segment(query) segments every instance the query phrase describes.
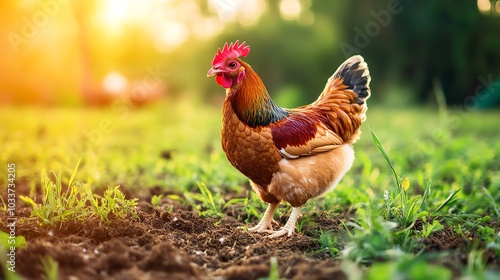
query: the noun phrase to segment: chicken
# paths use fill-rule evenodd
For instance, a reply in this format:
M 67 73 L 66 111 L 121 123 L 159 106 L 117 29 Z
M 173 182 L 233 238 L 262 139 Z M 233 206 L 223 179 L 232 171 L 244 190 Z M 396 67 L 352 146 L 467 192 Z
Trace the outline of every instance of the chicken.
M 333 189 L 352 166 L 354 159 L 353 145 L 361 135 L 360 126 L 366 118 L 367 105 L 366 101 L 370 96 L 370 76 L 367 64 L 361 56 L 354 56 L 345 61 L 328 80 L 323 91 L 317 100 L 311 104 L 293 109 L 283 109 L 273 102 L 261 79 L 250 65 L 239 58 L 248 56 L 250 49 L 245 42 L 241 44 L 237 41 L 218 50 L 206 77 L 216 77 L 216 82 L 226 89 L 226 97 L 223 104 L 222 137 L 222 147 L 228 159 L 233 166 L 250 179 L 252 189 L 269 205 L 260 222 L 254 227 L 247 229 L 251 232 L 262 232 L 271 233 L 269 237 L 274 238 L 286 235 L 290 236 L 294 233 L 301 206 L 310 199 L 321 195 Z M 293 207 L 287 223 L 279 231 L 272 231 L 273 215 L 279 204 L 284 201 Z

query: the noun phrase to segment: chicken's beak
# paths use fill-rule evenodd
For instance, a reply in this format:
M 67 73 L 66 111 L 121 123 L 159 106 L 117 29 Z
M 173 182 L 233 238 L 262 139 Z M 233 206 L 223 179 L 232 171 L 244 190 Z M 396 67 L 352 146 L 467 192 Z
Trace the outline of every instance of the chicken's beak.
M 211 77 L 216 76 L 220 73 L 224 72 L 223 71 L 219 69 L 216 69 L 213 67 L 208 71 L 207 76 L 207 77 Z

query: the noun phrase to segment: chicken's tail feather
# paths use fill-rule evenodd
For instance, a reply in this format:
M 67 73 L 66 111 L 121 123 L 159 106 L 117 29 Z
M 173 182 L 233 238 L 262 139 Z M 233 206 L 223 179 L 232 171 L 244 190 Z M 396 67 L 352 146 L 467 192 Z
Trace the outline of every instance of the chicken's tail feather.
M 363 57 L 359 55 L 355 55 L 346 60 L 336 71 L 333 76 L 333 78 L 337 78 L 342 81 L 342 83 L 355 92 L 358 96 L 355 100 L 356 104 L 362 105 L 366 102 L 364 101 L 369 98 L 371 94 L 369 85 L 371 78 L 368 67 L 367 63 L 364 61 Z
M 363 57 L 357 55 L 351 57 L 341 64 L 334 74 L 329 78 L 325 88 L 318 99 L 310 107 L 315 108 L 325 113 L 328 119 L 327 124 L 333 132 L 339 135 L 345 143 L 355 143 L 361 133 L 359 129 L 362 122 L 366 120 L 366 113 L 368 108 L 366 102 L 371 95 L 369 84 L 371 79 L 367 63 L 364 61 Z

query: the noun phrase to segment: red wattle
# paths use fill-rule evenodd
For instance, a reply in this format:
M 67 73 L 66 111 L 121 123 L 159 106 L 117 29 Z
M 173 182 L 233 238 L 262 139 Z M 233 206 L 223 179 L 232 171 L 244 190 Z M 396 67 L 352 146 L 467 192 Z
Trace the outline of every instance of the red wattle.
M 220 85 L 225 88 L 229 88 L 231 87 L 233 82 L 231 78 L 226 76 L 227 75 L 221 74 L 216 76 L 216 82 Z
M 222 74 L 222 86 L 225 88 L 229 88 L 231 87 L 233 82 L 231 78 L 226 76 L 225 74 Z

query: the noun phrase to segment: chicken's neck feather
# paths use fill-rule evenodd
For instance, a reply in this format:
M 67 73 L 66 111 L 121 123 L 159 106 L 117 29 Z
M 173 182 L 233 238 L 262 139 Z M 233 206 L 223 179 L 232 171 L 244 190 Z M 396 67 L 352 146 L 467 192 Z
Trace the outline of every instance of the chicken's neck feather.
M 246 70 L 244 79 L 242 80 L 240 84 L 230 89 L 227 98 L 230 99 L 233 109 L 240 119 L 248 125 L 252 127 L 269 125 L 282 119 L 290 115 L 288 111 L 278 106 L 272 99 L 259 76 L 257 74 L 248 64 L 242 62 Z

